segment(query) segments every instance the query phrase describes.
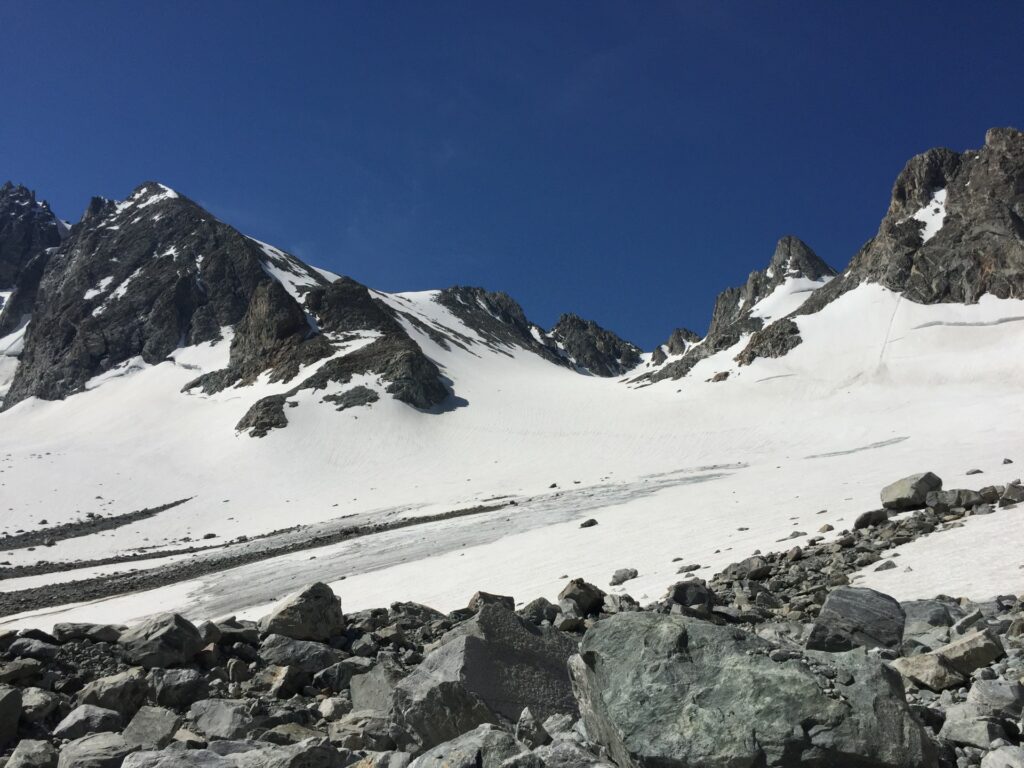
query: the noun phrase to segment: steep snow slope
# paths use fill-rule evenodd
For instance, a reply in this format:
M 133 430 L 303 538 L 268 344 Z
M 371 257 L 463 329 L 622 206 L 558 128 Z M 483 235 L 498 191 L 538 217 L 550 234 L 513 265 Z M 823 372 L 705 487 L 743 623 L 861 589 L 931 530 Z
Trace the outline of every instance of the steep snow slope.
M 314 578 L 332 582 L 350 610 L 410 598 L 445 609 L 461 606 L 475 589 L 552 598 L 568 576 L 583 576 L 605 585 L 615 567 L 637 567 L 642 575 L 620 589 L 652 599 L 675 579 L 676 557 L 703 565 L 702 576 L 754 550 L 776 548 L 794 530 L 812 535 L 826 521 L 841 529 L 858 512 L 877 505 L 877 488 L 903 474 L 931 468 L 953 486 L 968 484 L 963 472 L 981 466 L 988 482 L 1005 481 L 1002 457 L 1018 455 L 1024 415 L 1018 384 L 1024 371 L 1024 301 L 985 296 L 978 304 L 916 305 L 877 285 L 864 284 L 814 314 L 796 318 L 805 342 L 785 356 L 740 367 L 732 360 L 744 342 L 698 362 L 688 378 L 635 387 L 618 380 L 582 376 L 517 347 L 495 350 L 427 293 L 376 295 L 418 320 L 402 320 L 406 330 L 455 385 L 456 407 L 438 414 L 419 411 L 390 398 L 342 413 L 318 405 L 325 392 L 301 391 L 288 411 L 289 427 L 255 440 L 232 429 L 256 398 L 288 388 L 264 382 L 207 396 L 177 394 L 187 381 L 226 364 L 228 341 L 179 349 L 172 361 L 150 366 L 137 362 L 90 383 L 88 392 L 58 402 L 24 401 L 0 416 L 0 517 L 7 532 L 69 521 L 87 512 L 120 514 L 186 497 L 192 500 L 155 517 L 104 533 L 60 541 L 50 548 L 3 553 L 10 563 L 100 558 L 128 551 L 168 548 L 213 532 L 221 540 L 356 514 L 383 521 L 460 509 L 509 495 L 518 505 L 479 515 L 411 527 L 306 551 L 79 609 L 50 609 L 3 622 L 43 625 L 78 615 L 121 621 L 165 608 L 200 616 L 257 607 Z M 972 590 L 1024 591 L 1024 573 L 981 557 L 972 567 Z M 924 577 L 912 586 L 923 596 L 938 590 Z M 714 372 L 731 371 L 725 382 L 704 383 Z M 577 527 L 585 516 L 600 520 L 594 529 Z M 950 534 L 937 534 L 915 545 L 922 549 Z M 18 580 L 5 582 L 5 590 L 31 586 Z

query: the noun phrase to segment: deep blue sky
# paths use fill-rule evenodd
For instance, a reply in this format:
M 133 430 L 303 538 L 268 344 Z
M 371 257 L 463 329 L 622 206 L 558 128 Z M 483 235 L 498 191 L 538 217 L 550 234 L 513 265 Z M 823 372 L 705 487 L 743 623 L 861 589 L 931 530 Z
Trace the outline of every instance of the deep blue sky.
M 1024 125 L 1024 3 L 995 0 L 975 3 L 930 2 L 479 2 L 33 2 L 0 0 L 0 175 L 34 187 L 65 218 L 76 219 L 93 193 L 120 199 L 146 178 L 166 182 L 247 233 L 383 290 L 414 290 L 464 283 L 509 291 L 535 321 L 549 326 L 563 310 L 582 313 L 650 349 L 679 324 L 705 331 L 716 292 L 766 264 L 778 236 L 793 232 L 839 268 L 878 227 L 895 176 L 909 156 L 932 146 L 977 147 L 991 125 Z

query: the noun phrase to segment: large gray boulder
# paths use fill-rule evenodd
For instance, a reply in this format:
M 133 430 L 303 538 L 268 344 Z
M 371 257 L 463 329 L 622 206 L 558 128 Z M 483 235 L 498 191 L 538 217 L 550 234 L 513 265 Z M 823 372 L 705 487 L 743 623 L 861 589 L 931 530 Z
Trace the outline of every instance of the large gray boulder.
M 171 742 L 181 723 L 181 717 L 175 713 L 165 708 L 149 706 L 142 706 L 122 733 L 125 740 L 129 745 L 139 749 L 150 750 L 162 749 Z
M 208 697 L 209 689 L 209 684 L 205 676 L 193 669 L 175 669 L 169 670 L 155 669 L 150 672 L 149 679 L 155 701 L 158 705 L 180 710 L 186 709 L 194 702 Z
M 120 731 L 123 726 L 123 719 L 121 714 L 116 710 L 85 704 L 77 707 L 61 720 L 53 730 L 53 735 L 58 738 L 67 739 L 76 739 L 92 733 Z
M 835 589 L 829 593 L 815 621 L 806 645 L 807 649 L 827 651 L 845 651 L 855 647 L 873 648 L 877 647 L 898 648 L 902 641 L 905 619 L 905 613 L 899 602 L 889 596 L 871 589 L 844 586 Z
M 130 662 L 148 669 L 155 667 L 165 668 L 189 663 L 203 645 L 202 636 L 194 625 L 179 614 L 166 613 L 154 616 L 127 630 L 119 636 L 118 642 Z
M 693 618 L 645 613 L 624 613 L 600 622 L 588 631 L 568 666 L 589 739 L 605 747 L 621 768 L 708 768 L 818 766 L 855 766 L 859 768 L 925 768 L 936 765 L 935 747 L 908 709 L 900 676 L 860 650 L 834 654 L 808 653 L 809 658 L 774 661 L 768 655 L 773 645 L 739 628 L 713 625 Z
M 526 752 L 527 748 L 516 740 L 511 734 L 490 724 L 484 724 L 452 740 L 439 745 L 421 755 L 410 763 L 410 768 L 499 768 L 505 760 Z
M 941 478 L 930 472 L 925 472 L 900 479 L 882 489 L 880 496 L 883 507 L 898 511 L 921 509 L 926 507 L 927 493 L 940 490 L 942 486 Z
M 347 654 L 323 643 L 311 641 L 297 640 L 284 635 L 272 634 L 265 638 L 260 647 L 260 657 L 269 664 L 299 668 L 308 675 L 313 675 L 343 660 Z
M 299 640 L 326 641 L 344 631 L 345 624 L 340 600 L 326 584 L 315 583 L 289 596 L 276 605 L 271 613 L 261 618 L 259 622 L 260 632 L 264 634 L 276 634 Z
M 19 742 L 4 768 L 56 768 L 58 760 L 58 750 L 46 741 L 24 739 Z
M 409 673 L 393 657 L 383 654 L 376 665 L 367 673 L 352 676 L 349 687 L 353 710 L 374 710 L 387 713 L 391 710 L 396 685 Z
M 0 685 L 0 749 L 4 748 L 16 739 L 18 721 L 22 712 L 22 695 L 20 690 L 12 686 Z
M 125 757 L 135 749 L 128 745 L 119 733 L 99 733 L 82 737 L 68 743 L 61 749 L 58 761 L 58 768 L 120 768 Z
M 78 704 L 90 704 L 119 712 L 126 720 L 131 718 L 145 701 L 149 687 L 141 669 L 133 668 L 117 674 L 97 679 L 83 687 L 78 696 Z
M 194 703 L 189 709 L 189 717 L 198 729 L 210 739 L 235 739 L 244 738 L 253 727 L 254 721 L 247 705 L 243 702 L 220 699 L 206 699 Z
M 444 637 L 441 646 L 429 654 L 417 668 L 396 686 L 394 701 L 394 720 L 410 735 L 412 751 L 429 749 L 486 723 L 497 723 L 501 718 L 514 724 L 526 705 L 541 719 L 557 713 L 576 713 L 566 666 L 567 659 L 575 651 L 576 643 L 569 637 L 553 629 L 536 627 L 498 604 L 483 605 L 477 614 Z

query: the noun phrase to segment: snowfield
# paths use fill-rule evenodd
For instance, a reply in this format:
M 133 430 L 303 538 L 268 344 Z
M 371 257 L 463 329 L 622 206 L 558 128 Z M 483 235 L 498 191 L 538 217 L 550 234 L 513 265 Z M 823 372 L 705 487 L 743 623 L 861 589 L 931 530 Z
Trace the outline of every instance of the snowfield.
M 294 383 L 259 383 L 210 395 L 179 393 L 185 382 L 226 365 L 230 340 L 180 350 L 160 365 L 129 364 L 90 383 L 89 391 L 60 402 L 24 401 L 0 416 L 0 530 L 8 534 L 76 520 L 86 513 L 117 515 L 190 497 L 188 502 L 140 522 L 39 548 L 0 553 L 12 566 L 59 560 L 71 568 L 51 582 L 118 570 L 73 569 L 73 562 L 136 552 L 154 555 L 123 569 L 160 565 L 159 551 L 258 535 L 297 525 L 329 523 L 349 514 L 385 522 L 514 500 L 517 504 L 482 514 L 417 525 L 278 557 L 150 591 L 3 618 L 0 626 L 41 626 L 68 620 L 127 622 L 160 610 L 176 610 L 196 619 L 235 613 L 254 617 L 273 601 L 308 581 L 328 581 L 350 611 L 410 599 L 444 610 L 464 606 L 476 589 L 512 595 L 519 601 L 555 596 L 569 577 L 581 576 L 605 588 L 615 568 L 635 567 L 641 576 L 614 589 L 646 602 L 661 596 L 682 564 L 699 563 L 704 577 L 749 554 L 799 545 L 827 522 L 840 531 L 865 509 L 877 507 L 880 487 L 904 475 L 931 469 L 951 488 L 1003 483 L 1022 474 L 1024 422 L 1024 301 L 985 297 L 976 305 L 918 305 L 876 285 L 864 284 L 813 315 L 796 317 L 804 341 L 784 357 L 740 366 L 732 360 L 746 343 L 701 361 L 685 379 L 641 386 L 575 373 L 518 348 L 492 349 L 426 292 L 376 295 L 443 333 L 451 329 L 477 342 L 445 349 L 408 321 L 404 327 L 453 384 L 453 407 L 438 413 L 421 412 L 385 395 L 370 407 L 335 411 L 320 392 L 301 391 L 286 410 L 289 426 L 259 439 L 235 432 L 234 425 L 260 396 L 288 391 Z M 1024 592 L 1024 532 L 1019 509 L 1007 509 L 901 547 L 898 568 L 856 580 L 904 599 L 946 592 L 976 597 Z M 777 318 L 799 306 L 811 288 L 794 279 L 753 310 Z M 4 581 L 4 590 L 39 586 L 40 577 Z M 731 372 L 727 381 L 707 383 L 722 370 Z M 600 524 L 583 530 L 578 523 L 592 516 Z

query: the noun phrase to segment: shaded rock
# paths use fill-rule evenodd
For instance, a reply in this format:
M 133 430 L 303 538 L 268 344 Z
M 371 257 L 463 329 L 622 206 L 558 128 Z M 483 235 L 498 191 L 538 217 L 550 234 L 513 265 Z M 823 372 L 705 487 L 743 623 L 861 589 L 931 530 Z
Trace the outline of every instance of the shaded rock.
M 905 614 L 899 602 L 889 596 L 871 589 L 850 587 L 838 587 L 829 593 L 814 624 L 806 645 L 809 650 L 843 651 L 860 646 L 871 648 L 877 647 L 898 648 L 902 641 L 905 619 Z
M 56 657 L 58 650 L 58 646 L 37 639 L 26 637 L 19 637 L 8 647 L 8 653 L 13 657 L 19 657 L 35 659 L 41 661 L 51 661 Z
M 629 580 L 636 578 L 638 575 L 638 570 L 631 568 L 623 568 L 615 571 L 610 582 L 610 586 L 617 586 L 622 584 Z
M 170 743 L 181 724 L 181 717 L 170 710 L 159 707 L 142 706 L 124 730 L 122 735 L 129 746 L 144 750 L 155 750 L 162 749 Z
M 276 606 L 271 613 L 260 619 L 259 628 L 262 633 L 282 635 L 296 640 L 325 641 L 336 635 L 342 634 L 345 626 L 340 600 L 326 584 L 315 583 L 286 598 Z
M 485 605 L 477 615 L 446 636 L 442 645 L 427 656 L 417 668 L 397 685 L 394 700 L 394 719 L 414 740 L 416 750 L 429 749 L 485 723 L 494 722 L 501 716 L 514 723 L 527 705 L 539 717 L 576 710 L 566 670 L 566 661 L 575 649 L 575 642 L 565 635 L 549 628 L 539 628 L 498 605 Z
M 937 491 L 941 489 L 942 483 L 941 479 L 930 471 L 903 478 L 883 488 L 880 495 L 882 504 L 884 508 L 900 511 L 904 511 L 925 508 L 927 495 L 930 491 Z
M 543 725 L 533 714 L 527 706 L 521 714 L 515 728 L 515 737 L 532 749 L 545 745 L 551 741 L 551 737 L 545 729 Z
M 241 702 L 219 699 L 208 699 L 194 702 L 189 710 L 189 717 L 203 734 L 212 739 L 231 739 L 244 738 L 252 727 L 254 722 L 247 705 Z
M 53 730 L 54 736 L 64 739 L 75 739 L 93 733 L 120 731 L 123 726 L 123 717 L 118 711 L 93 705 L 85 704 L 77 707 L 61 720 Z
M 499 768 L 505 760 L 528 751 L 512 735 L 489 724 L 482 724 L 475 729 L 434 747 L 412 761 L 409 768 Z
M 75 640 L 90 640 L 94 642 L 100 642 L 115 643 L 119 638 L 122 630 L 112 625 L 81 623 L 58 623 L 53 626 L 53 635 L 61 644 Z
M 148 683 L 138 668 L 98 679 L 84 686 L 78 694 L 78 703 L 89 704 L 117 711 L 125 719 L 130 719 L 144 702 L 148 692 Z
M 152 617 L 127 630 L 120 635 L 118 643 L 124 650 L 126 658 L 131 662 L 147 669 L 155 667 L 165 668 L 188 663 L 203 645 L 201 635 L 193 624 L 178 614 L 165 613 Z
M 209 685 L 205 676 L 193 669 L 184 669 L 164 670 L 156 669 L 151 672 L 149 678 L 155 700 L 158 705 L 178 710 L 185 710 L 194 702 L 208 697 L 209 691 Z
M 79 738 L 67 744 L 61 749 L 58 760 L 58 768 L 120 768 L 125 757 L 134 749 L 127 744 L 120 734 L 112 733 L 98 733 Z
M 858 530 L 884 523 L 888 520 L 888 513 L 886 509 L 880 509 L 878 510 L 871 510 L 860 514 L 855 520 L 854 525 L 854 529 Z
M 312 675 L 344 659 L 344 653 L 323 643 L 313 641 L 297 640 L 278 634 L 269 634 L 260 645 L 260 657 L 268 663 L 283 666 L 292 666 Z
M 4 748 L 16 738 L 18 721 L 22 711 L 22 693 L 16 688 L 5 685 L 0 685 L 0 749 Z
M 966 684 L 967 678 L 958 671 L 941 655 L 927 653 L 915 656 L 899 658 L 892 662 L 891 666 L 906 678 L 918 686 L 937 692 L 953 688 L 957 688 Z
M 353 710 L 374 710 L 385 713 L 390 713 L 395 687 L 409 672 L 391 657 L 382 653 L 377 664 L 368 672 L 354 676 L 349 685 Z
M 39 723 L 47 719 L 56 709 L 61 701 L 55 693 L 34 687 L 29 687 L 22 690 L 22 717 L 26 722 Z
M 513 597 L 509 596 L 494 595 L 486 592 L 478 591 L 472 597 L 467 607 L 468 611 L 475 613 L 485 604 L 498 604 L 510 610 L 515 610 L 515 601 Z
M 956 669 L 961 673 L 968 676 L 980 667 L 985 666 L 1005 656 L 1005 651 L 997 636 L 987 629 L 983 629 L 967 635 L 936 650 L 935 653 L 942 656 Z
M 570 581 L 559 594 L 559 602 L 566 601 L 571 604 L 577 614 L 582 617 L 598 612 L 603 604 L 605 593 L 599 588 L 579 578 Z
M 56 768 L 58 760 L 58 750 L 46 741 L 23 739 L 17 745 L 13 753 L 7 762 L 5 768 Z

